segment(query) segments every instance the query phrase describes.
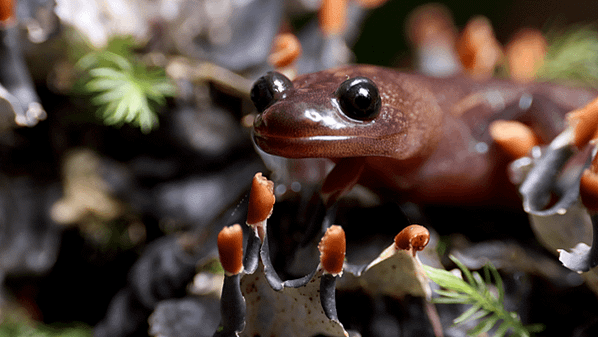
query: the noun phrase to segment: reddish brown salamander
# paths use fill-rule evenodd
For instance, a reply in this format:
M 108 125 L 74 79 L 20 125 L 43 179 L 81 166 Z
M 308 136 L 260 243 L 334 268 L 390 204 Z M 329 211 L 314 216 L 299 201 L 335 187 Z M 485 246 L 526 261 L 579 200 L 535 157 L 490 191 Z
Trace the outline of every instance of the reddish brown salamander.
M 251 95 L 259 113 L 254 123 L 254 140 L 259 147 L 270 154 L 291 158 L 319 157 L 332 159 L 337 163 L 323 184 L 322 193 L 327 204 L 333 203 L 358 183 L 381 192 L 397 191 L 400 199 L 415 202 L 449 204 L 513 204 L 519 201 L 506 177 L 506 165 L 513 158 L 507 158 L 493 143 L 487 132 L 487 126 L 492 120 L 517 117 L 531 125 L 546 142 L 562 130 L 563 114 L 586 104 L 598 95 L 597 91 L 546 84 L 520 84 L 497 80 L 479 82 L 466 78 L 437 79 L 369 65 L 351 65 L 300 76 L 292 82 L 279 73 L 269 73 L 255 82 Z

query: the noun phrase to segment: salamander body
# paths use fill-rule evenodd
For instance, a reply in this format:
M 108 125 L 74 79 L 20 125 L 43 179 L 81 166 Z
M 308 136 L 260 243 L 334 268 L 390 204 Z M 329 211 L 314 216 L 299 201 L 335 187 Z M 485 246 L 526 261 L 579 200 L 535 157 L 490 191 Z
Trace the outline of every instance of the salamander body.
M 259 113 L 254 123 L 254 142 L 267 153 L 290 158 L 330 158 L 338 163 L 324 183 L 322 193 L 333 201 L 349 190 L 354 184 L 359 183 L 378 191 L 392 192 L 402 199 L 417 202 L 451 204 L 498 202 L 513 195 L 514 188 L 507 188 L 506 165 L 513 158 L 507 158 L 494 144 L 488 133 L 488 124 L 497 119 L 517 119 L 529 124 L 544 141 L 548 141 L 563 129 L 563 117 L 565 113 L 585 105 L 598 95 L 595 91 L 540 83 L 526 85 L 497 80 L 479 82 L 463 77 L 439 79 L 369 65 L 351 65 L 300 76 L 292 82 L 279 73 L 269 73 L 255 82 L 251 95 Z

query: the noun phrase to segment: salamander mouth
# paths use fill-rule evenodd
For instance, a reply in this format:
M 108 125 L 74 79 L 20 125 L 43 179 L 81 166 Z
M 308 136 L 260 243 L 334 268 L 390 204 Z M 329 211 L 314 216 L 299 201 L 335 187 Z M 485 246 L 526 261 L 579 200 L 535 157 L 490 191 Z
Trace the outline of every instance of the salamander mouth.
M 253 139 L 257 146 L 269 154 L 290 158 L 341 158 L 354 156 L 349 153 L 355 142 L 358 142 L 360 137 L 354 136 L 336 136 L 332 135 L 320 136 L 296 137 L 266 135 L 253 131 Z

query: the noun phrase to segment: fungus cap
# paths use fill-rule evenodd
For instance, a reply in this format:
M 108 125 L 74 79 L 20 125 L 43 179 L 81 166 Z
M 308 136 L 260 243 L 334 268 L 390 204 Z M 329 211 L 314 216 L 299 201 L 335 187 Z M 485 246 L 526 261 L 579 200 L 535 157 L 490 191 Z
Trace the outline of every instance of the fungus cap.
M 574 129 L 574 144 L 579 148 L 581 148 L 587 144 L 590 140 L 598 138 L 598 98 L 581 108 L 571 112 L 566 115 L 568 124 Z
M 410 225 L 397 234 L 395 238 L 395 245 L 396 249 L 408 250 L 412 250 L 414 257 L 416 251 L 420 251 L 425 248 L 429 241 L 430 235 L 428 230 L 424 227 L 420 225 Z
M 231 275 L 236 275 L 243 271 L 243 232 L 242 227 L 238 224 L 223 228 L 218 235 L 217 242 L 218 249 L 221 265 L 226 272 Z
M 276 68 L 280 68 L 289 66 L 298 59 L 302 52 L 301 44 L 297 37 L 290 33 L 281 33 L 276 36 L 273 45 L 273 49 L 268 58 L 268 62 Z
M 548 46 L 546 39 L 539 29 L 524 28 L 516 33 L 505 49 L 506 58 L 508 62 L 509 74 L 513 80 L 524 83 L 530 82 L 536 78 L 538 71 L 544 62 Z
M 319 12 L 319 21 L 321 30 L 325 36 L 338 35 L 342 33 L 346 26 L 348 5 L 347 0 L 322 0 Z
M 488 78 L 492 76 L 495 67 L 502 55 L 502 49 L 495 37 L 492 25 L 488 18 L 481 16 L 476 16 L 468 22 L 457 43 L 457 51 L 462 64 L 468 73 L 475 78 Z
M 7 21 L 12 18 L 14 17 L 15 5 L 15 0 L 0 0 L 0 23 Z
M 540 143 L 536 135 L 531 128 L 520 122 L 516 121 L 496 120 L 491 123 L 489 127 L 490 134 L 495 143 L 505 152 L 514 159 L 520 158 L 527 155 L 531 150 L 532 148 Z
M 248 203 L 247 225 L 255 224 L 265 220 L 270 217 L 275 202 L 274 189 L 274 183 L 265 177 L 263 177 L 261 171 L 255 174 L 253 180 Z
M 346 242 L 345 233 L 342 227 L 333 224 L 325 233 L 318 246 L 320 253 L 320 262 L 324 270 L 329 273 L 336 276 L 342 273 L 346 249 Z

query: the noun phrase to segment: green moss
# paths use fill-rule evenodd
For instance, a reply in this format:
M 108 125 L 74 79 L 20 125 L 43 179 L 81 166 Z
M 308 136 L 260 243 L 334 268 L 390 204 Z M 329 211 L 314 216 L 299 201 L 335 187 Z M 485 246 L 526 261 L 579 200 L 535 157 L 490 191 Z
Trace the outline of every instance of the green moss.
M 548 42 L 548 48 L 546 57 L 544 63 L 538 72 L 538 77 L 543 80 L 552 81 L 564 80 L 584 84 L 589 86 L 598 87 L 598 31 L 592 26 L 578 26 L 570 28 L 566 30 L 552 29 L 545 34 Z
M 177 88 L 166 75 L 164 69 L 154 67 L 150 68 L 140 62 L 133 52 L 135 46 L 132 38 L 120 37 L 111 40 L 106 49 L 98 51 L 92 50 L 78 60 L 75 67 L 84 74 L 81 80 L 75 85 L 74 92 L 91 95 L 91 102 L 98 107 L 97 113 L 106 125 L 120 126 L 127 123 L 140 128 L 142 132 L 147 133 L 158 126 L 157 107 L 166 105 L 166 98 L 174 96 Z
M 484 278 L 478 273 L 470 271 L 458 260 L 454 256 L 450 256 L 451 260 L 457 265 L 463 274 L 463 278 L 457 276 L 450 272 L 443 269 L 438 269 L 428 266 L 423 267 L 430 279 L 444 289 L 435 290 L 439 297 L 433 299 L 433 303 L 446 304 L 467 304 L 472 306 L 454 320 L 454 324 L 461 324 L 471 320 L 479 319 L 478 324 L 467 333 L 471 336 L 477 336 L 491 330 L 494 326 L 499 325 L 494 336 L 503 336 L 509 332 L 516 336 L 529 336 L 544 329 L 543 325 L 523 325 L 516 312 L 507 312 L 504 307 L 504 291 L 502 279 L 494 266 L 489 263 L 483 268 Z
M 47 325 L 24 319 L 5 319 L 0 325 L 0 337 L 88 337 L 92 336 L 92 328 L 86 325 L 80 323 L 67 325 L 61 324 L 53 324 Z

